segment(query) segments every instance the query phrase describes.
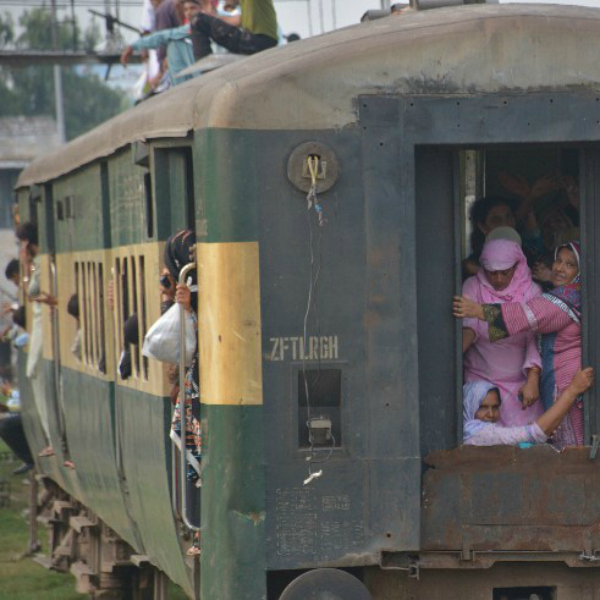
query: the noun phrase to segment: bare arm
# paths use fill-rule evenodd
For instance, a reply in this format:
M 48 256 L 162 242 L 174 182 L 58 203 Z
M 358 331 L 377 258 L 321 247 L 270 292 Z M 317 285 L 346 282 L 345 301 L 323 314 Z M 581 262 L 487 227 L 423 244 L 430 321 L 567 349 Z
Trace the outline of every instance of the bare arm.
M 594 377 L 594 373 L 592 368 L 588 367 L 575 375 L 572 381 L 569 385 L 552 406 L 536 420 L 537 424 L 544 433 L 549 436 L 555 431 L 576 399 L 580 395 L 590 388 L 593 383 Z

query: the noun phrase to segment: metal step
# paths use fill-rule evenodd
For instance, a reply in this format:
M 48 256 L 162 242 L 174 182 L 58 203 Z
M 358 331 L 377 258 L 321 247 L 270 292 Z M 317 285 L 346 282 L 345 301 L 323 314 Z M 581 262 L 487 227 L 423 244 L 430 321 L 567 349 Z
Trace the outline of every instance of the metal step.
M 53 562 L 52 558 L 41 554 L 36 555 L 32 558 L 34 562 L 49 570 L 53 568 Z
M 78 533 L 82 533 L 80 532 L 85 528 L 92 528 L 97 527 L 97 524 L 84 516 L 77 516 L 69 518 L 69 523 L 70 527 Z

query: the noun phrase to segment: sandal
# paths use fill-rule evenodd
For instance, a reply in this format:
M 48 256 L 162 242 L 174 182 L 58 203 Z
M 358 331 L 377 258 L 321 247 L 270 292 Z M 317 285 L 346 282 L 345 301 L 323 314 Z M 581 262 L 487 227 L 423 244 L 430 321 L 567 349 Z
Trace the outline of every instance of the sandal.
M 52 446 L 48 446 L 42 450 L 38 453 L 38 457 L 51 457 L 55 455 L 55 454 L 54 450 Z
M 202 553 L 199 547 L 195 545 L 191 546 L 186 552 L 187 556 L 198 556 Z

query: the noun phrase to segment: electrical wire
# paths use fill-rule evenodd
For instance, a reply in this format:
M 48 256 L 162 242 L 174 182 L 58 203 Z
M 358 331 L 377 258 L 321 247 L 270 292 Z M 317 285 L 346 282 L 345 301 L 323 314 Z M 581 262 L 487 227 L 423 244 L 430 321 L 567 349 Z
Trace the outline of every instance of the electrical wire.
M 326 462 L 332 455 L 335 444 L 335 438 L 331 429 L 329 433 L 332 442 L 326 456 L 318 459 L 318 454 L 324 451 L 315 448 L 311 433 L 312 411 L 310 396 L 310 388 L 306 372 L 306 355 L 309 341 L 308 330 L 310 315 L 314 310 L 318 336 L 320 340 L 321 329 L 320 318 L 316 299 L 322 267 L 322 249 L 323 227 L 327 222 L 317 194 L 317 178 L 319 166 L 319 157 L 308 156 L 308 165 L 312 184 L 307 196 L 307 216 L 309 251 L 309 286 L 307 304 L 303 322 L 303 339 L 302 368 L 304 388 L 307 406 L 307 418 L 306 425 L 309 431 L 310 454 L 306 459 L 308 463 L 308 477 L 304 482 L 304 486 L 322 475 L 322 471 L 313 472 L 312 466 Z M 314 236 L 311 211 L 312 207 L 318 215 L 319 233 L 317 240 L 317 263 L 315 268 L 315 259 Z M 317 352 L 318 370 L 317 377 L 312 387 L 317 385 L 321 376 L 321 359 L 320 352 Z

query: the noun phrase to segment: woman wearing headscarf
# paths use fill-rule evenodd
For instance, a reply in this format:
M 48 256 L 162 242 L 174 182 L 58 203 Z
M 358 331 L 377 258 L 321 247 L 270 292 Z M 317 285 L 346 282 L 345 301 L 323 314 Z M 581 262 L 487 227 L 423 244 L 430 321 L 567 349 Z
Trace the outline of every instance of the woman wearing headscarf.
M 500 391 L 492 383 L 479 381 L 466 384 L 463 389 L 463 444 L 468 445 L 487 446 L 498 445 L 543 444 L 557 428 L 578 397 L 586 391 L 593 384 L 594 376 L 593 369 L 589 368 L 578 371 L 553 404 L 531 424 L 513 427 L 504 427 L 498 424 L 499 413 L 502 401 Z
M 566 388 L 581 365 L 581 325 L 580 248 L 578 243 L 572 242 L 556 248 L 552 271 L 553 290 L 529 301 L 505 303 L 477 303 L 463 296 L 454 298 L 454 315 L 459 318 L 475 318 L 488 324 L 490 342 L 497 342 L 524 332 L 540 333 L 542 362 L 541 397 L 546 411 Z M 554 433 L 553 444 L 559 449 L 575 445 L 583 445 L 583 402 L 579 399 L 569 410 L 563 421 Z
M 539 400 L 539 376 L 542 362 L 537 346 L 535 333 L 527 331 L 495 343 L 490 340 L 488 323 L 473 319 L 465 319 L 463 323 L 464 381 L 488 381 L 500 389 L 503 400 L 500 411 L 500 423 L 505 426 L 525 425 L 532 422 L 543 411 Z M 463 296 L 479 304 L 500 304 L 514 302 L 527 302 L 542 294 L 539 286 L 533 282 L 526 258 L 517 242 L 506 239 L 495 239 L 486 241 L 481 254 L 480 261 L 483 267 L 476 275 L 467 279 L 463 285 Z

